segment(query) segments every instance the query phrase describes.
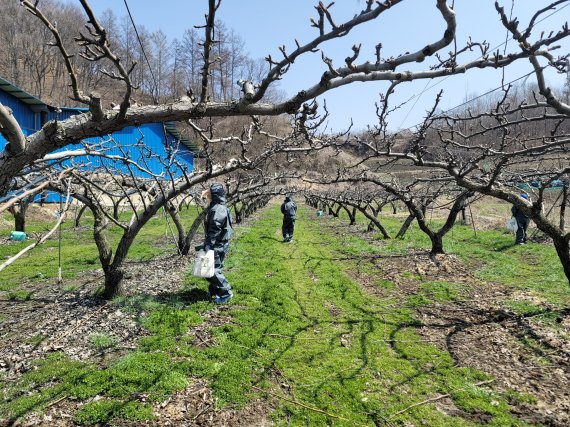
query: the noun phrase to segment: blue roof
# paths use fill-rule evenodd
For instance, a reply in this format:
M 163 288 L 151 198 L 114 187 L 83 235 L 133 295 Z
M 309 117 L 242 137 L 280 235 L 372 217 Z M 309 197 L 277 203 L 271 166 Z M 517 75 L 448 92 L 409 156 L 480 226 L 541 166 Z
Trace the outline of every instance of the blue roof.
M 32 111 L 36 112 L 43 111 L 48 111 L 48 105 L 46 104 L 38 98 L 24 91 L 10 82 L 0 77 L 0 90 L 8 93 L 25 103 L 29 105 Z

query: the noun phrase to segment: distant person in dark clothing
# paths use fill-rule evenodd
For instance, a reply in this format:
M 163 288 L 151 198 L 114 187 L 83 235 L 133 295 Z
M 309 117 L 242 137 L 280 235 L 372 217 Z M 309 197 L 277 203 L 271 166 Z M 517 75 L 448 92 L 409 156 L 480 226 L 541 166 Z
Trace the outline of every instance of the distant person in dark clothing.
M 284 242 L 289 242 L 292 240 L 296 218 L 296 213 L 297 207 L 290 194 L 286 194 L 285 199 L 281 206 L 281 211 L 283 215 L 282 233 Z
M 527 229 L 530 222 L 530 218 L 523 213 L 517 206 L 512 206 L 511 211 L 513 216 L 516 220 L 517 224 L 516 239 L 515 244 L 525 244 L 527 241 Z M 529 195 L 523 192 L 521 195 L 522 199 L 530 200 Z
M 233 235 L 232 223 L 229 210 L 226 205 L 225 193 L 223 185 L 218 183 L 214 183 L 203 193 L 203 197 L 209 200 L 209 204 L 204 224 L 205 228 L 205 238 L 203 246 L 205 251 L 213 250 L 215 258 L 215 272 L 213 277 L 207 279 L 209 283 L 209 293 L 214 299 L 214 303 L 221 304 L 228 302 L 233 296 L 232 288 L 223 273 L 224 260 L 229 246 L 229 241 Z

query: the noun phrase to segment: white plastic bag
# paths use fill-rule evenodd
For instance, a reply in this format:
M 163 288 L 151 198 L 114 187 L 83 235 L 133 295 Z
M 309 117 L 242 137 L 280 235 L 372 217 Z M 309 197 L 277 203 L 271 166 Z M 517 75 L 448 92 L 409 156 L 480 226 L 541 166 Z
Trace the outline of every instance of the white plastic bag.
M 215 271 L 215 259 L 213 250 L 205 251 L 203 249 L 198 251 L 195 262 L 192 275 L 197 277 L 204 278 L 210 278 L 214 275 Z
M 513 217 L 511 218 L 510 218 L 506 225 L 506 228 L 511 231 L 514 232 L 516 232 L 518 228 L 517 222 L 515 218 Z

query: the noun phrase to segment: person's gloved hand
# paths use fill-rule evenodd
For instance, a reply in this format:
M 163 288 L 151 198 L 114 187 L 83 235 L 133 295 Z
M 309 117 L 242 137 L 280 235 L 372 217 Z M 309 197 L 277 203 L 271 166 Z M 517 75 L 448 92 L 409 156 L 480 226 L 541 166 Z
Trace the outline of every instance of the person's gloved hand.
M 199 246 L 195 246 L 195 251 L 197 252 L 203 249 L 204 249 L 204 245 L 197 245 Z

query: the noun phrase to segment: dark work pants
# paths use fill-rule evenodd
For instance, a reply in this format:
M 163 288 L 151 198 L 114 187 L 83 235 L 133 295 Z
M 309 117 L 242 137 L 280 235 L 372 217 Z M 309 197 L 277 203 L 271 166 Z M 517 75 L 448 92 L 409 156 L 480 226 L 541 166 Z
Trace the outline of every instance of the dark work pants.
M 219 297 L 227 296 L 230 290 L 231 290 L 231 286 L 225 277 L 223 273 L 224 260 L 229 247 L 229 243 L 214 248 L 215 262 L 215 272 L 213 277 L 207 279 L 209 283 L 209 293 L 213 296 L 221 296 Z
M 524 217 L 516 216 L 515 218 L 517 222 L 516 241 L 517 244 L 524 243 L 527 241 L 527 229 L 530 222 L 530 220 L 528 217 Z
M 293 236 L 295 223 L 295 218 L 284 217 L 283 219 L 282 232 L 284 240 L 291 240 Z

